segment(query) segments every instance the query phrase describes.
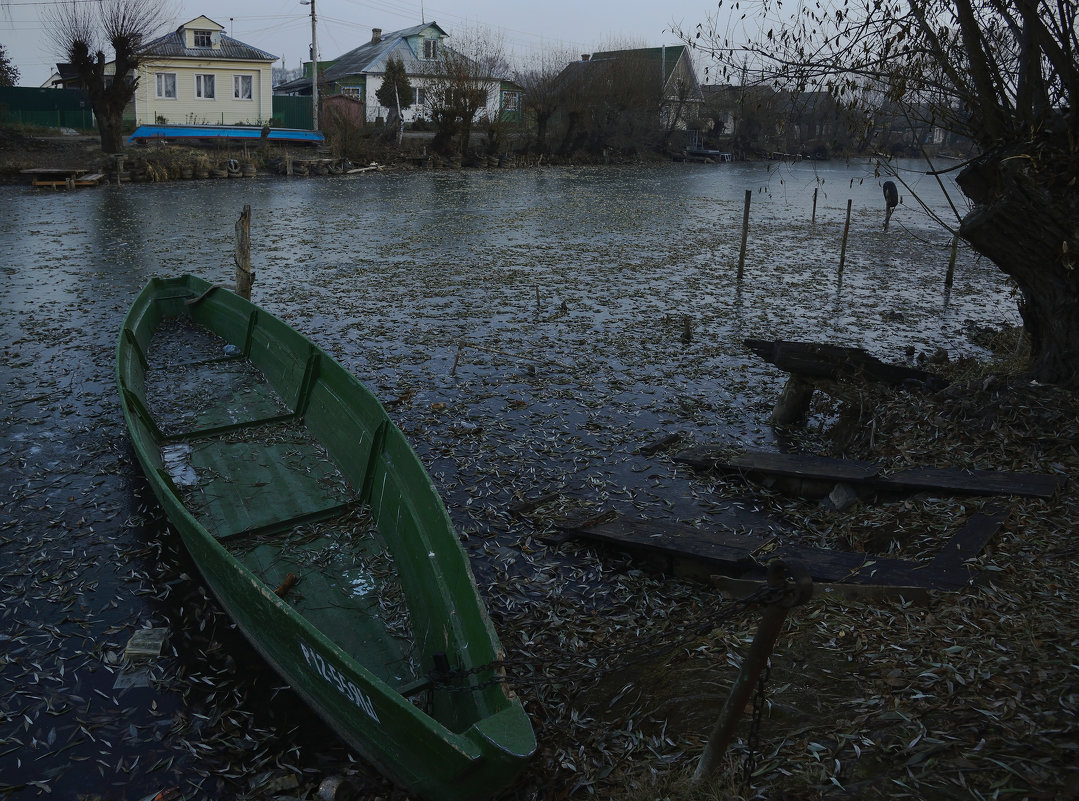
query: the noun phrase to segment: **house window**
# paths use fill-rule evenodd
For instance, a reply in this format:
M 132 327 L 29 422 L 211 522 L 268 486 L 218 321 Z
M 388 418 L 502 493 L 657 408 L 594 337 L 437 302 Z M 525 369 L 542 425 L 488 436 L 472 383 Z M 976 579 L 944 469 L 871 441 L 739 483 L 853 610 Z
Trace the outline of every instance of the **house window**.
M 517 111 L 519 108 L 519 93 L 514 91 L 502 91 L 502 110 L 507 111 Z
M 212 47 L 212 32 L 205 30 L 193 30 L 194 47 L 199 48 L 208 48 Z
M 212 74 L 195 74 L 195 94 L 196 98 L 205 99 L 215 99 L 215 76 Z
M 424 39 L 423 43 L 424 45 L 424 59 L 429 60 L 433 60 L 437 58 L 438 52 L 438 39 Z
M 422 87 L 414 87 L 414 105 L 418 107 L 424 107 L 427 105 L 426 90 Z
M 363 91 L 362 87 L 346 86 L 342 86 L 340 92 L 342 95 L 358 101 L 363 101 Z
M 249 75 L 233 75 L 234 91 L 233 95 L 234 99 L 243 100 L 249 100 L 253 99 L 253 76 Z
M 156 98 L 177 99 L 176 73 L 155 73 Z

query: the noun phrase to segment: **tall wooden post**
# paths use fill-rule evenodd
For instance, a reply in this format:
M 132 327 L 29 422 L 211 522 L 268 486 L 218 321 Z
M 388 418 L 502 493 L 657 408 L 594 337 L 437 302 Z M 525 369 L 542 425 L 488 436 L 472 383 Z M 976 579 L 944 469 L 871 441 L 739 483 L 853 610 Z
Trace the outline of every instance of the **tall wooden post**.
M 251 290 L 255 277 L 254 273 L 251 267 L 250 250 L 250 232 L 251 206 L 245 204 L 242 212 L 235 226 L 236 237 L 235 254 L 236 274 L 235 285 L 237 294 L 249 300 L 251 296 Z
M 742 234 L 740 253 L 737 276 L 738 280 L 743 278 L 748 236 L 749 217 L 752 194 L 752 190 L 745 190 L 745 199 Z
M 817 203 L 818 193 L 819 187 L 815 187 L 813 195 L 812 212 L 811 223 L 815 225 L 815 219 Z
M 846 216 L 846 221 L 844 226 L 841 249 L 841 254 L 839 266 L 839 273 L 842 274 L 845 263 L 845 256 L 848 238 L 852 204 L 852 200 L 848 198 Z
M 886 202 L 886 215 L 884 225 L 884 231 L 887 232 L 889 226 L 890 218 L 894 209 L 898 204 L 899 200 L 898 191 L 894 182 L 890 181 L 886 181 L 883 185 L 883 192 Z
M 804 603 L 812 597 L 812 580 L 801 566 L 787 564 L 779 560 L 774 560 L 768 565 L 767 584 L 769 589 L 777 592 L 778 597 L 765 607 L 756 634 L 744 659 L 726 702 L 711 732 L 693 778 L 693 783 L 700 783 L 713 774 L 719 766 L 745 708 L 781 632 L 783 623 L 791 607 Z M 791 585 L 787 580 L 788 567 L 796 581 Z

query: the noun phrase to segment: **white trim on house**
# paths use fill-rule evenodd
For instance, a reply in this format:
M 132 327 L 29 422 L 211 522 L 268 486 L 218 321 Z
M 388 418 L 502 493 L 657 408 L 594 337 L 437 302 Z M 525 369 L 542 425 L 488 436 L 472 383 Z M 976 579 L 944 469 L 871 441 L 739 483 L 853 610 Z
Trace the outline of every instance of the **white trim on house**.
M 177 73 L 168 71 L 158 71 L 154 73 L 155 93 L 155 99 L 176 101 L 178 98 L 178 88 Z
M 194 98 L 201 100 L 216 100 L 216 73 L 196 73 L 194 76 L 193 88 L 194 86 Z
M 232 98 L 236 101 L 246 102 L 254 100 L 254 75 L 242 73 L 234 73 L 232 77 L 233 79 L 233 93 Z

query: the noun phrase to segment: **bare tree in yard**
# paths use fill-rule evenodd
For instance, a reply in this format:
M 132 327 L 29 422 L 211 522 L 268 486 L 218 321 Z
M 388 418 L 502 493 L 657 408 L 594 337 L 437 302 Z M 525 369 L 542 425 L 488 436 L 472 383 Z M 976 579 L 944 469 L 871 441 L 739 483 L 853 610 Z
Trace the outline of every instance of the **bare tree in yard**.
M 508 72 L 501 40 L 478 28 L 455 39 L 453 47 L 441 47 L 424 80 L 427 108 L 437 131 L 431 146 L 436 150 L 444 153 L 455 151 L 463 155 L 468 150 L 473 124 L 481 110 L 486 109 L 490 97 L 496 97 L 500 83 L 499 76 Z
M 568 51 L 546 50 L 525 65 L 513 70 L 513 80 L 522 90 L 521 104 L 526 121 L 535 126 L 535 148 L 542 154 L 548 150 L 547 138 L 551 119 L 565 103 L 565 87 L 559 79 L 565 65 L 577 58 Z
M 1020 310 L 1033 347 L 1032 376 L 1039 381 L 1079 386 L 1079 188 L 1079 110 L 1074 106 L 1079 89 L 1079 0 L 878 0 L 874 2 L 805 4 L 784 18 L 780 0 L 760 0 L 760 9 L 765 20 L 760 36 L 734 36 L 717 15 L 681 36 L 733 72 L 747 56 L 778 85 L 797 90 L 822 87 L 848 107 L 883 101 L 900 108 L 906 117 L 969 137 L 979 151 L 956 178 L 973 205 L 958 224 L 958 234 L 1014 280 L 1021 293 Z
M 662 81 L 657 65 L 640 51 L 614 51 L 569 65 L 561 77 L 566 98 L 561 152 L 570 153 L 583 149 L 596 155 L 608 149 L 628 153 L 655 146 L 661 138 Z
M 46 28 L 54 43 L 69 63 L 89 96 L 98 125 L 102 150 L 107 153 L 116 153 L 122 149 L 124 109 L 134 96 L 137 86 L 137 68 L 141 62 L 140 47 L 145 38 L 166 21 L 165 5 L 155 0 L 100 0 L 93 3 L 58 3 L 49 7 L 46 13 Z M 111 58 L 105 49 L 107 45 L 111 50 Z

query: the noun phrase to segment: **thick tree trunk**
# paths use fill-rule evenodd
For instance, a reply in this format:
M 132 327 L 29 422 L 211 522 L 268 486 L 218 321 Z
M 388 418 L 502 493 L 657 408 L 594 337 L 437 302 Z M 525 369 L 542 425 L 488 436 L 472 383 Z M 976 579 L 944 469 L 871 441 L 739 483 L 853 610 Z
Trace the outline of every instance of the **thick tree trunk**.
M 112 154 L 121 152 L 123 148 L 123 118 L 112 119 L 104 114 L 98 114 L 97 119 L 101 148 L 104 153 Z
M 974 201 L 974 208 L 963 220 L 959 235 L 1015 281 L 1022 295 L 1019 308 L 1033 348 L 1032 377 L 1041 382 L 1079 387 L 1079 187 L 1075 184 L 1079 169 L 1079 151 L 1064 137 L 1047 137 L 1020 147 L 983 156 L 959 174 L 958 183 L 966 195 Z

